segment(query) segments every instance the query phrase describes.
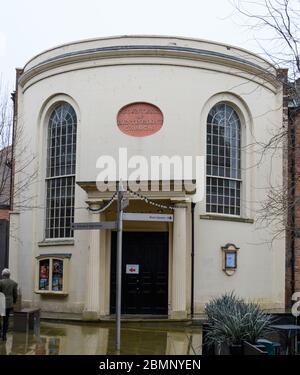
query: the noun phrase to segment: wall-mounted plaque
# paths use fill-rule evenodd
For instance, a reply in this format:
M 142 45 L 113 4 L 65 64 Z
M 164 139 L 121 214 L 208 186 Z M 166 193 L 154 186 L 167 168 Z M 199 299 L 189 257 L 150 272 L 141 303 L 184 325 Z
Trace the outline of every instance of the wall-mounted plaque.
M 239 249 L 236 245 L 229 243 L 222 247 L 221 246 L 223 258 L 223 270 L 228 276 L 232 276 L 236 270 L 237 268 L 237 254 Z
M 124 133 L 131 136 L 138 137 L 143 137 L 151 135 L 159 131 L 163 124 L 163 114 L 159 108 L 152 104 L 141 102 L 137 102 L 139 103 L 134 103 L 124 106 L 119 112 L 117 116 L 117 124 L 120 130 Z

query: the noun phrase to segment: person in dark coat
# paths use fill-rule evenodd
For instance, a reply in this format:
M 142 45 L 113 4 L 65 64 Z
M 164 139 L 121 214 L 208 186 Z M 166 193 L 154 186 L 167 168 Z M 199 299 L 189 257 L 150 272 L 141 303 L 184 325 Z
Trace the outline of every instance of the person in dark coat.
M 6 314 L 3 318 L 2 336 L 2 340 L 6 342 L 6 337 L 9 324 L 9 316 L 13 309 L 13 304 L 15 304 L 17 300 L 17 283 L 11 279 L 10 278 L 10 270 L 5 268 L 2 272 L 2 280 L 0 280 L 0 292 L 4 294 L 5 295 L 6 307 Z

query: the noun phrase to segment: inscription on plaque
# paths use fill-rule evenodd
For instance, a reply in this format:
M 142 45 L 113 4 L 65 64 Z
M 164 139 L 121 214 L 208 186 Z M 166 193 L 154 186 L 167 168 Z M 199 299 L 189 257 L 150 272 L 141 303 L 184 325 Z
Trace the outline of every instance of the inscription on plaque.
M 124 133 L 131 136 L 138 137 L 143 137 L 151 135 L 159 131 L 163 124 L 163 115 L 160 109 L 152 104 L 146 103 L 133 103 L 128 105 L 127 105 L 120 110 L 117 117 L 117 123 L 120 130 Z

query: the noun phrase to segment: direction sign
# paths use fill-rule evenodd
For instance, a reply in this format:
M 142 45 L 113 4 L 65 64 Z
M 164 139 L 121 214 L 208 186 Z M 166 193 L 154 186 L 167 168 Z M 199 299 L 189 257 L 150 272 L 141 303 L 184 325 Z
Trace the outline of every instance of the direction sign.
M 123 220 L 134 221 L 158 221 L 169 222 L 173 222 L 173 214 L 165 214 L 147 213 L 123 213 Z
M 108 221 L 106 222 L 92 222 L 74 223 L 71 227 L 75 230 L 91 230 L 110 229 L 116 229 L 116 222 L 114 221 Z

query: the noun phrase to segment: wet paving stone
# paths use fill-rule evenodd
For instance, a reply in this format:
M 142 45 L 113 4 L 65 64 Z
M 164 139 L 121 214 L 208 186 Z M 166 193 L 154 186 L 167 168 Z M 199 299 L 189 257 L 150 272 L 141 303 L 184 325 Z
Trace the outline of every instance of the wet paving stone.
M 0 341 L 0 355 L 102 355 L 111 355 L 115 354 L 115 330 L 113 325 L 97 324 L 77 324 L 50 322 L 42 322 L 39 334 L 17 332 L 9 331 L 6 342 Z M 168 327 L 168 323 L 163 327 L 150 327 L 141 323 L 136 327 L 128 326 L 124 325 L 122 329 L 122 339 L 121 354 L 136 355 L 188 355 L 201 354 L 202 350 L 202 333 L 201 328 L 197 327 Z

